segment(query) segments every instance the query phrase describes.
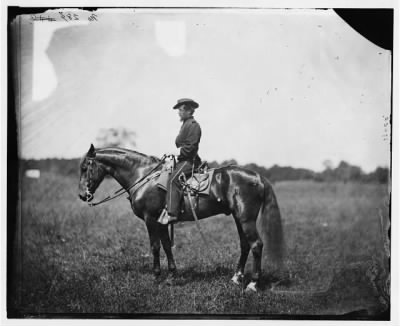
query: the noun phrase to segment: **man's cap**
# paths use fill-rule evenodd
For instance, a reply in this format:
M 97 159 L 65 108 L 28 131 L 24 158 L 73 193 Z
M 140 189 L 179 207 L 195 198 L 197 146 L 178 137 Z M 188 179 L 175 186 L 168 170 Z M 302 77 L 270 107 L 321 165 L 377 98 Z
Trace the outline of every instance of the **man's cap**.
M 191 106 L 191 107 L 195 109 L 199 107 L 199 104 L 193 100 L 188 98 L 183 98 L 178 100 L 176 105 L 172 108 L 175 109 L 177 109 L 180 105 L 185 104 L 187 104 Z

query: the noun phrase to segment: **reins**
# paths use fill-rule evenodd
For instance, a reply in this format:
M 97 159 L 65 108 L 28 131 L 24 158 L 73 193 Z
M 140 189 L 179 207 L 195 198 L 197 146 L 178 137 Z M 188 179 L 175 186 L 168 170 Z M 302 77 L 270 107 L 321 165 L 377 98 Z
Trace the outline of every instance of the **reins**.
M 155 177 L 149 178 L 148 177 L 160 167 L 164 162 L 167 156 L 168 155 L 164 155 L 161 159 L 159 163 L 149 172 L 137 181 L 131 185 L 126 189 L 122 187 L 114 192 L 112 195 L 109 195 L 103 199 L 95 203 L 88 203 L 89 207 L 93 207 L 103 203 L 110 201 L 122 195 L 126 192 L 128 193 L 130 190 L 139 184 L 144 181 L 146 181 L 146 182 L 142 184 L 142 186 L 149 181 Z M 138 188 L 134 190 L 136 191 L 140 188 Z

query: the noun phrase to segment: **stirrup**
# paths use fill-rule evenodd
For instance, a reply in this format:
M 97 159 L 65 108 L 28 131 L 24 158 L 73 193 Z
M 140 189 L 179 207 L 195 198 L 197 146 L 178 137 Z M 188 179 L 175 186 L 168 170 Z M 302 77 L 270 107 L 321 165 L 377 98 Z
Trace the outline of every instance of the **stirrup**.
M 174 224 L 178 222 L 178 220 L 179 222 L 178 217 L 168 215 L 168 223 L 170 224 Z M 175 217 L 172 219 L 170 218 Z

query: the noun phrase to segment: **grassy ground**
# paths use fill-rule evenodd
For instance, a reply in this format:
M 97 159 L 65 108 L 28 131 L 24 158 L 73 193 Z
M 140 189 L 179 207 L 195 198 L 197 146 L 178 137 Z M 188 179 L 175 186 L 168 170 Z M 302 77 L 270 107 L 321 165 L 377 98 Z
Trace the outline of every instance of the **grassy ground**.
M 134 216 L 125 197 L 94 208 L 87 207 L 77 197 L 77 180 L 44 173 L 40 179 L 22 179 L 22 219 L 23 233 L 22 286 L 18 298 L 10 298 L 14 307 L 21 313 L 135 313 L 240 314 L 329 315 L 361 310 L 371 315 L 381 312 L 389 302 L 382 289 L 387 283 L 381 227 L 379 216 L 388 217 L 387 200 L 387 187 L 381 185 L 301 182 L 284 182 L 275 184 L 275 188 L 283 219 L 287 250 L 286 273 L 288 280 L 270 290 L 272 268 L 264 258 L 263 286 L 257 294 L 248 294 L 230 282 L 239 253 L 238 237 L 233 220 L 228 216 L 217 216 L 201 222 L 207 237 L 218 243 L 218 247 L 206 247 L 193 223 L 178 224 L 175 229 L 176 247 L 174 251 L 179 272 L 172 286 L 164 279 L 167 275 L 165 254 L 161 255 L 163 272 L 161 279 L 155 280 L 151 272 L 152 260 L 145 224 Z M 99 198 L 119 186 L 112 180 L 106 180 L 95 196 Z M 252 264 L 249 258 L 248 269 Z

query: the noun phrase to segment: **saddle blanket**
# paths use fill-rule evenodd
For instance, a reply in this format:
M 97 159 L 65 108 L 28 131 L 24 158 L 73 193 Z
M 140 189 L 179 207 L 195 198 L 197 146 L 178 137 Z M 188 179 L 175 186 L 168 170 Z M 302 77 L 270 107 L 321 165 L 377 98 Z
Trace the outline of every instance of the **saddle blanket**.
M 210 169 L 205 173 L 194 173 L 193 176 L 188 179 L 186 183 L 195 193 L 202 195 L 209 195 L 210 191 L 212 178 L 214 173 L 214 169 Z M 157 186 L 162 189 L 166 190 L 171 171 L 170 169 L 163 169 L 160 174 L 157 181 Z

